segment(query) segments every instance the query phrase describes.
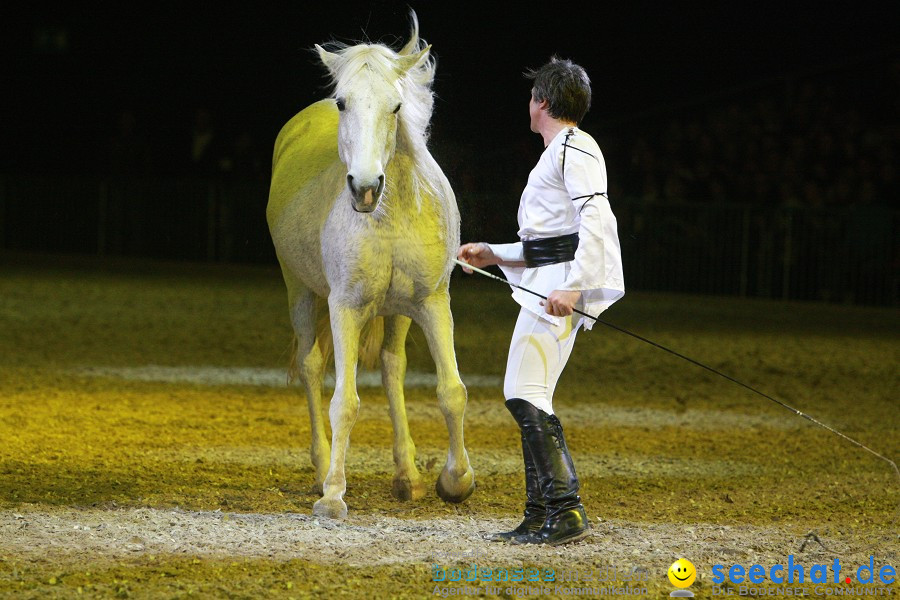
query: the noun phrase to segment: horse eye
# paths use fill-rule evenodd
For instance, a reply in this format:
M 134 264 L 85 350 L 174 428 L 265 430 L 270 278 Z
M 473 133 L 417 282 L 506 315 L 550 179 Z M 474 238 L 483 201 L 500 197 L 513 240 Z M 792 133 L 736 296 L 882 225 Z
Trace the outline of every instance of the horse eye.
M 393 109 L 393 114 L 394 114 L 398 113 L 402 105 L 402 103 L 398 103 L 398 104 L 394 110 Z
M 344 111 L 345 109 L 345 102 L 343 98 L 340 98 L 336 99 L 336 104 L 339 111 Z

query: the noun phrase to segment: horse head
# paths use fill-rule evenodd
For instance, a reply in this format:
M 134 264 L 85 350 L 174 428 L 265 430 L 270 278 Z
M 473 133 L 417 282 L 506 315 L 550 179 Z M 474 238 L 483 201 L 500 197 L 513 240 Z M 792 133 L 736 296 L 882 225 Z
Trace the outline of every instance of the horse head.
M 385 168 L 396 150 L 399 130 L 403 122 L 412 136 L 418 128 L 423 139 L 431 113 L 432 98 L 430 87 L 434 74 L 434 63 L 429 54 L 430 48 L 418 39 L 418 24 L 413 13 L 413 30 L 409 42 L 398 52 L 380 44 L 362 44 L 344 47 L 332 53 L 316 44 L 319 57 L 330 73 L 335 85 L 334 98 L 339 111 L 338 150 L 340 158 L 347 168 L 347 183 L 353 209 L 359 212 L 370 213 L 376 209 L 385 189 Z

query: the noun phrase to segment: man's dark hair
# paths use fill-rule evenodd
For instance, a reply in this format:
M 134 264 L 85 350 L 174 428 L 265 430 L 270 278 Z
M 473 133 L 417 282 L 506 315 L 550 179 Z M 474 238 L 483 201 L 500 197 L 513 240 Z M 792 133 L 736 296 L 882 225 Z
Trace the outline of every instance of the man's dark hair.
M 534 81 L 532 93 L 535 100 L 539 102 L 548 100 L 548 111 L 551 117 L 579 124 L 589 109 L 591 102 L 591 92 L 590 81 L 584 69 L 571 61 L 553 56 L 549 62 L 537 69 L 531 69 L 524 73 L 525 77 Z

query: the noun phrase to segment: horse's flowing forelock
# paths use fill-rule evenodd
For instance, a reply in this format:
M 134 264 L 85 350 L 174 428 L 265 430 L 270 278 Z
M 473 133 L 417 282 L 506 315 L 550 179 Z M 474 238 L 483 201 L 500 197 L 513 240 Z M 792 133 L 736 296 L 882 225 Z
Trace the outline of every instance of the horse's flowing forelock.
M 344 96 L 366 79 L 376 77 L 395 87 L 401 93 L 401 105 L 397 149 L 411 155 L 414 165 L 412 178 L 414 197 L 421 208 L 422 193 L 428 193 L 440 199 L 452 198 L 452 191 L 446 186 L 445 179 L 437 171 L 437 166 L 427 149 L 428 129 L 433 109 L 433 94 L 431 87 L 435 73 L 435 60 L 431 55 L 404 73 L 401 64 L 401 59 L 426 49 L 427 44 L 418 37 L 418 24 L 414 22 L 412 38 L 400 54 L 382 44 L 362 44 L 351 46 L 339 43 L 328 44 L 341 59 L 330 68 L 335 97 Z
M 342 58 L 332 68 L 331 74 L 336 96 L 345 96 L 349 90 L 361 83 L 360 76 L 364 71 L 369 70 L 368 77 L 376 77 L 397 88 L 402 97 L 401 124 L 414 137 L 426 137 L 433 106 L 433 94 L 430 87 L 434 78 L 435 66 L 434 59 L 430 56 L 420 64 L 403 74 L 400 64 L 401 55 L 381 44 L 360 44 L 353 46 L 339 45 L 335 53 Z M 425 43 L 420 40 L 417 51 L 424 49 Z

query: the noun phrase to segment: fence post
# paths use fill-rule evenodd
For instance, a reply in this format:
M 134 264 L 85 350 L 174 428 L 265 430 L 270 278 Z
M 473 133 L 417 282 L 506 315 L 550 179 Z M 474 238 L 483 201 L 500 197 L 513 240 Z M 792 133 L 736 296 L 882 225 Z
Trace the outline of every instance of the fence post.
M 750 235 L 750 210 L 749 206 L 745 206 L 742 215 L 742 232 L 740 266 L 739 293 L 741 298 L 747 296 L 748 283 L 749 275 L 748 271 L 749 267 Z
M 6 213 L 8 201 L 8 178 L 4 175 L 0 175 L 0 249 L 7 249 L 6 226 Z
M 793 212 L 793 208 L 787 208 L 785 222 L 785 234 L 782 275 L 782 300 L 790 300 L 790 283 L 791 267 L 793 251 L 792 246 Z
M 215 261 L 216 256 L 217 236 L 217 213 L 216 190 L 215 182 L 208 179 L 207 187 L 207 260 L 211 262 Z
M 97 235 L 97 254 L 101 256 L 105 255 L 107 251 L 108 208 L 109 198 L 109 182 L 105 179 L 101 179 L 98 188 L 98 212 Z

